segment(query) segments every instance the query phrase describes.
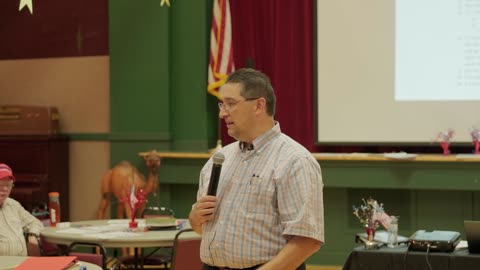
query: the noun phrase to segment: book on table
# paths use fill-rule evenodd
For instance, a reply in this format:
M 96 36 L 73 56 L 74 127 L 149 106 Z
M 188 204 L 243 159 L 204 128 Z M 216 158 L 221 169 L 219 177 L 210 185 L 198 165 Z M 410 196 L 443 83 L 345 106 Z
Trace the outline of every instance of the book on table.
M 149 218 L 145 218 L 147 228 L 151 230 L 173 230 L 177 229 L 177 221 L 175 218 L 165 217 L 147 217 Z
M 77 265 L 77 261 L 78 261 L 76 256 L 44 256 L 42 257 L 29 257 L 24 260 L 21 264 L 14 268 L 16 270 L 29 270 L 33 269 L 40 270 L 69 270 L 74 269 Z

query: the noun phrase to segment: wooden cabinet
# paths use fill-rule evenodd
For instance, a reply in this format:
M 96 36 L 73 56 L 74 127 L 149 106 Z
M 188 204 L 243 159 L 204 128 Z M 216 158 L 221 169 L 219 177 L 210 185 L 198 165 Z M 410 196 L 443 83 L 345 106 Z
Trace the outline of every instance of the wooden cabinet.
M 55 191 L 60 192 L 61 214 L 61 221 L 69 221 L 69 146 L 67 137 L 59 136 L 0 136 L 0 162 L 8 164 L 12 169 L 16 178 L 15 185 L 10 196 L 18 201 L 29 211 L 35 206 L 41 203 L 48 203 L 48 192 Z

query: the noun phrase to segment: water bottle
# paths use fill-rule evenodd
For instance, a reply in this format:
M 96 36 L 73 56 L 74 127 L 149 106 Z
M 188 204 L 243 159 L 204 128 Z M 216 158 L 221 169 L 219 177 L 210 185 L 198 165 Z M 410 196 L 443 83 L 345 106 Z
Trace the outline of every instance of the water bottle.
M 398 217 L 394 216 L 390 217 L 392 218 L 391 222 L 388 228 L 388 240 L 387 245 L 389 248 L 393 248 L 397 246 L 398 242 Z
M 60 222 L 60 207 L 59 192 L 50 192 L 48 193 L 49 199 L 49 208 L 50 224 L 53 228 L 56 224 Z

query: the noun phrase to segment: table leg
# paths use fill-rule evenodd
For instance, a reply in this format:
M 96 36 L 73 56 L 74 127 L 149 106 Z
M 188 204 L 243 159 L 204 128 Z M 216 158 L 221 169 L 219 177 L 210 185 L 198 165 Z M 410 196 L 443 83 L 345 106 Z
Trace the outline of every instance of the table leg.
M 135 261 L 134 265 L 134 269 L 137 270 L 138 268 L 138 249 L 136 246 L 134 249 L 134 261 Z
M 135 247 L 134 250 L 134 261 L 135 261 L 134 265 L 134 269 L 144 269 L 144 262 L 143 249 L 141 248 Z M 140 253 L 139 251 L 140 248 Z

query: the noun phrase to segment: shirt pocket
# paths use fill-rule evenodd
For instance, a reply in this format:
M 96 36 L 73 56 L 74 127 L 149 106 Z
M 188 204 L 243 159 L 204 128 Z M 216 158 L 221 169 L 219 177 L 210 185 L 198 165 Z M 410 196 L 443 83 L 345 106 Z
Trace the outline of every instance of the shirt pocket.
M 248 200 L 247 212 L 249 213 L 270 215 L 274 215 L 277 203 L 276 200 L 276 191 L 275 184 L 273 179 L 267 179 L 256 175 L 251 177 L 248 188 Z

